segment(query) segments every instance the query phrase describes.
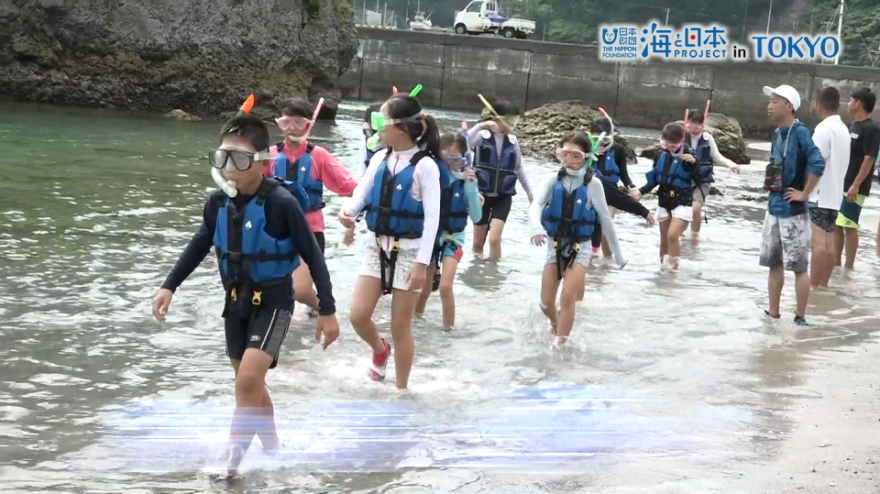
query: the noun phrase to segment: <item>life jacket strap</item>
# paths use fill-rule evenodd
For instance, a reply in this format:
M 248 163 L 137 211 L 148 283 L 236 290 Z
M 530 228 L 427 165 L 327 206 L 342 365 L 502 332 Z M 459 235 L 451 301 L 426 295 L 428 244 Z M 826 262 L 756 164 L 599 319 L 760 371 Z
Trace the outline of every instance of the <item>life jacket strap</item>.
M 390 255 L 387 254 L 382 247 L 378 234 L 376 240 L 379 249 L 380 263 L 380 277 L 383 293 L 387 295 L 392 293 L 397 259 L 399 252 L 399 238 L 395 237 Z M 390 280 L 386 278 L 386 266 L 388 269 L 388 277 Z

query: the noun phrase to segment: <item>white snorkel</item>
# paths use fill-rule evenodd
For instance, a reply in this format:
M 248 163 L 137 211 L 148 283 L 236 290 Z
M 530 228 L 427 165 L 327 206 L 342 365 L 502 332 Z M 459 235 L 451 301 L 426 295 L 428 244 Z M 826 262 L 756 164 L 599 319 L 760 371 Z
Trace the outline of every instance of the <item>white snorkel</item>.
M 213 179 L 219 188 L 231 198 L 237 197 L 237 186 L 235 182 L 231 180 L 227 180 L 219 169 L 212 167 L 211 175 Z
M 608 119 L 610 127 L 610 132 L 606 135 L 604 132 L 600 138 L 600 146 L 604 153 L 606 151 L 614 144 L 614 127 L 613 120 L 602 107 L 597 108 L 603 116 Z M 607 137 L 608 141 L 607 143 L 603 142 L 606 138 Z

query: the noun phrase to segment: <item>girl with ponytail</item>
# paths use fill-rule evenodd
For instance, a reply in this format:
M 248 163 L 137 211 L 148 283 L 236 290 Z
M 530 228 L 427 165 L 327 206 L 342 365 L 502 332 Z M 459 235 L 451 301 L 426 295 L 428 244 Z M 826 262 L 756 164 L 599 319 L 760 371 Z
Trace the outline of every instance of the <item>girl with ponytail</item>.
M 366 222 L 371 234 L 366 235 L 365 256 L 356 281 L 350 314 L 351 325 L 373 351 L 369 376 L 376 381 L 384 380 L 391 347 L 380 335 L 372 319 L 373 312 L 383 294 L 392 294 L 391 334 L 393 343 L 397 388 L 407 388 L 414 355 L 414 344 L 411 333 L 414 311 L 420 292 L 426 281 L 426 269 L 431 261 L 440 218 L 441 174 L 437 161 L 441 160 L 439 132 L 435 120 L 424 113 L 418 100 L 409 96 L 395 94 L 371 115 L 371 128 L 379 133 L 380 140 L 387 148 L 375 154 L 351 198 L 340 211 L 339 218 L 345 226 L 352 226 L 355 217 L 362 211 L 366 211 Z

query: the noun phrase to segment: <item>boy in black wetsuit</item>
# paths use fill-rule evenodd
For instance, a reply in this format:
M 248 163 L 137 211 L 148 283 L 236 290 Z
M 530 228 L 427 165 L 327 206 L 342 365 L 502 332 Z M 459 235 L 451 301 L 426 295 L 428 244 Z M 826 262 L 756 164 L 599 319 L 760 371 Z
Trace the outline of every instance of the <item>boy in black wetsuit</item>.
M 604 132 L 606 133 L 605 141 L 599 147 L 596 160 L 593 165 L 596 177 L 600 179 L 603 185 L 608 206 L 613 219 L 617 209 L 645 218 L 649 225 L 655 224 L 655 219 L 649 210 L 627 194 L 621 191 L 617 186 L 621 180 L 625 187 L 630 190 L 636 188 L 628 175 L 626 159 L 626 147 L 613 141 L 613 134 L 611 122 L 605 117 L 600 117 L 591 123 L 591 132 L 595 137 Z M 594 257 L 598 256 L 598 250 L 601 243 L 603 253 L 606 258 L 611 258 L 611 252 L 607 243 L 602 237 L 601 225 L 597 225 L 591 240 Z
M 225 178 L 235 183 L 230 197 L 219 189 L 209 197 L 204 208 L 202 224 L 181 255 L 153 302 L 153 314 L 160 321 L 165 320 L 174 292 L 202 261 L 214 245 L 226 296 L 223 314 L 226 338 L 226 352 L 235 371 L 236 408 L 230 432 L 230 446 L 227 454 L 226 477 L 233 476 L 254 435 L 258 435 L 266 450 L 278 449 L 279 443 L 274 423 L 272 402 L 265 386 L 266 372 L 275 366 L 290 323 L 294 300 L 291 275 L 302 259 L 310 268 L 319 299 L 318 340 L 323 332 L 325 348 L 337 338 L 339 332 L 329 274 L 320 249 L 297 199 L 274 179 L 263 178 L 263 169 L 271 163 L 269 133 L 265 123 L 255 116 L 241 115 L 229 121 L 221 131 L 221 146 L 208 156 L 213 168 L 224 170 Z

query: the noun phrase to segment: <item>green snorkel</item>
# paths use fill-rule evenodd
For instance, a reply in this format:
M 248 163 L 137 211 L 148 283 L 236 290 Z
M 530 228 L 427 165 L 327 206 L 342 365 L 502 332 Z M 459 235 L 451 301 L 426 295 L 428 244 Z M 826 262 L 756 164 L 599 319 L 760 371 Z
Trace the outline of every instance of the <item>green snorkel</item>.
M 368 149 L 373 149 L 379 142 L 379 132 L 384 129 L 385 123 L 385 119 L 383 114 L 379 112 L 373 112 L 371 116 L 371 127 L 376 132 L 367 142 Z M 417 84 L 409 94 L 409 97 L 416 98 L 423 88 L 422 84 Z M 396 87 L 393 87 L 393 94 L 397 94 Z

